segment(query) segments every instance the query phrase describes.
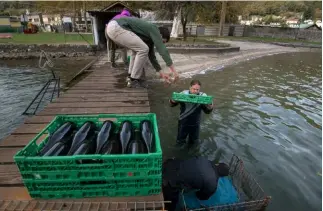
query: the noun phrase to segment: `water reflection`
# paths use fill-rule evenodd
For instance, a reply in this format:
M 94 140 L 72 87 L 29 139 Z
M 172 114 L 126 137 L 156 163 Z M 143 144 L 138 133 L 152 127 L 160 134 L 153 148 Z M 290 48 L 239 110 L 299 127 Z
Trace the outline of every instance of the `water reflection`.
M 316 173 L 321 171 L 321 154 L 322 126 L 321 121 L 322 109 L 322 84 L 321 55 L 316 53 L 294 53 L 290 54 L 275 55 L 245 62 L 222 70 L 194 77 L 202 81 L 202 91 L 214 96 L 216 100 L 216 110 L 210 115 L 204 115 L 201 127 L 201 139 L 199 145 L 192 149 L 179 151 L 173 147 L 177 131 L 177 119 L 179 112 L 179 108 L 170 108 L 166 102 L 173 91 L 180 91 L 188 88 L 191 79 L 182 80 L 175 86 L 165 88 L 162 84 L 155 84 L 151 91 L 151 101 L 152 109 L 157 115 L 164 156 L 169 157 L 174 156 L 187 157 L 195 155 L 205 155 L 211 160 L 229 160 L 233 152 L 244 160 L 247 168 L 256 178 L 267 193 L 273 197 L 272 203 L 268 210 L 320 210 L 322 205 L 321 198 L 321 177 Z

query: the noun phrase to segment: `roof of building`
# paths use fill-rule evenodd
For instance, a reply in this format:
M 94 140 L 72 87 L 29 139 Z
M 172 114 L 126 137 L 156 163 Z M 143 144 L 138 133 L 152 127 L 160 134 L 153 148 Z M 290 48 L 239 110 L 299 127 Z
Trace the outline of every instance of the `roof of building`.
M 122 2 L 116 2 L 100 10 L 95 10 L 87 11 L 89 14 L 93 16 L 98 14 L 113 13 L 117 13 L 121 12 L 122 9 L 127 9 L 132 14 L 136 16 L 139 16 L 139 13 L 135 11 Z

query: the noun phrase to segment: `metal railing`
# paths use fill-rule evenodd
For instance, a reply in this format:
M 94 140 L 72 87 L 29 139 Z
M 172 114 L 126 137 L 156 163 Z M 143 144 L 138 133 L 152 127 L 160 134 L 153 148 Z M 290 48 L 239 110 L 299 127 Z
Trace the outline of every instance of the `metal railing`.
M 57 93 L 57 97 L 59 97 L 60 93 L 60 77 L 56 76 L 54 71 L 51 68 L 52 78 L 47 81 L 40 91 L 39 91 L 31 102 L 24 111 L 22 115 L 33 115 L 36 113 L 46 94 L 51 91 L 50 103 L 52 101 L 56 91 Z M 52 68 L 54 67 L 54 64 L 50 58 L 45 51 L 41 50 L 39 62 L 39 67 L 42 69 L 46 69 L 47 67 Z M 46 60 L 42 65 L 42 62 L 43 56 Z M 51 90 L 50 87 L 53 83 L 54 86 Z M 31 111 L 28 110 L 33 110 Z
M 231 211 L 235 210 L 240 211 L 261 211 L 265 210 L 269 203 L 272 197 L 266 195 L 263 190 L 253 177 L 245 170 L 243 162 L 240 158 L 235 155 L 233 155 L 230 161 L 229 168 L 229 175 L 232 181 L 233 185 L 237 191 L 239 196 L 240 202 L 232 204 L 220 205 L 212 207 L 203 207 L 196 209 L 191 209 L 187 207 L 184 198 L 183 194 L 181 194 L 180 200 L 183 200 L 184 207 L 183 210 L 198 211 L 203 211 L 201 210 L 210 211 Z

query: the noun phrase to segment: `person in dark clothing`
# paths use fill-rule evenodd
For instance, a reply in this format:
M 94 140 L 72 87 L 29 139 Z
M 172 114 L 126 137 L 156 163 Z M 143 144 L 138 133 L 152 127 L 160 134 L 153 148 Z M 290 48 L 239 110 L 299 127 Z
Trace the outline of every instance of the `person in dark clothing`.
M 171 203 L 166 204 L 166 210 L 175 210 L 179 197 L 179 193 L 183 190 L 190 190 L 194 189 L 198 190 L 196 193 L 196 197 L 200 200 L 206 200 L 215 193 L 219 177 L 228 176 L 229 174 L 229 166 L 224 163 L 220 163 L 216 165 L 204 157 L 196 157 L 185 160 L 173 159 L 169 159 L 164 162 L 162 170 L 163 179 L 163 183 L 162 187 L 164 199 L 166 201 L 171 201 Z
M 178 124 L 178 130 L 177 141 L 176 145 L 181 146 L 185 144 L 188 135 L 188 143 L 193 144 L 197 142 L 199 138 L 200 124 L 201 113 L 202 111 L 207 114 L 211 113 L 213 109 L 213 103 L 209 105 L 202 104 L 190 103 L 177 102 L 171 99 L 169 100 L 171 108 L 180 104 L 180 114 Z M 194 94 L 199 95 L 206 96 L 206 93 L 200 92 L 201 82 L 197 80 L 193 80 L 190 84 L 190 89 L 182 91 L 181 93 L 188 94 Z

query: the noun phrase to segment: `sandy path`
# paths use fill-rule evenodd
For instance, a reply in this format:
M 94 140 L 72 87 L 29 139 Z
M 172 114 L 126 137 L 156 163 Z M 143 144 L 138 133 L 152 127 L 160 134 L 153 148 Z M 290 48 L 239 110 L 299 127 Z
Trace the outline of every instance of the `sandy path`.
M 193 75 L 203 73 L 208 70 L 212 69 L 213 70 L 221 69 L 226 66 L 236 64 L 240 62 L 257 58 L 270 55 L 290 52 L 311 51 L 311 49 L 305 48 L 300 48 L 286 47 L 263 43 L 246 42 L 238 41 L 231 41 L 221 40 L 221 42 L 227 43 L 233 46 L 239 46 L 241 51 L 237 52 L 218 54 L 171 54 L 176 69 L 182 77 L 190 77 Z M 162 64 L 163 70 L 167 69 L 164 63 L 159 56 L 160 64 Z
M 309 51 L 321 51 L 321 49 L 297 48 L 289 47 L 285 47 L 266 43 L 262 43 L 248 42 L 239 41 L 217 40 L 220 42 L 227 43 L 233 46 L 240 46 L 240 52 L 235 52 L 219 54 L 205 54 L 197 53 L 199 54 L 187 53 L 172 53 L 171 55 L 174 65 L 180 76 L 185 78 L 190 77 L 196 74 L 202 74 L 209 70 L 216 70 L 224 68 L 226 66 L 237 64 L 244 61 L 270 55 L 292 52 Z M 151 65 L 147 63 L 146 68 L 147 69 L 146 74 L 146 78 L 155 78 L 155 73 L 154 69 Z M 155 54 L 160 64 L 164 71 L 168 71 L 168 69 L 165 64 L 165 63 L 158 53 Z

